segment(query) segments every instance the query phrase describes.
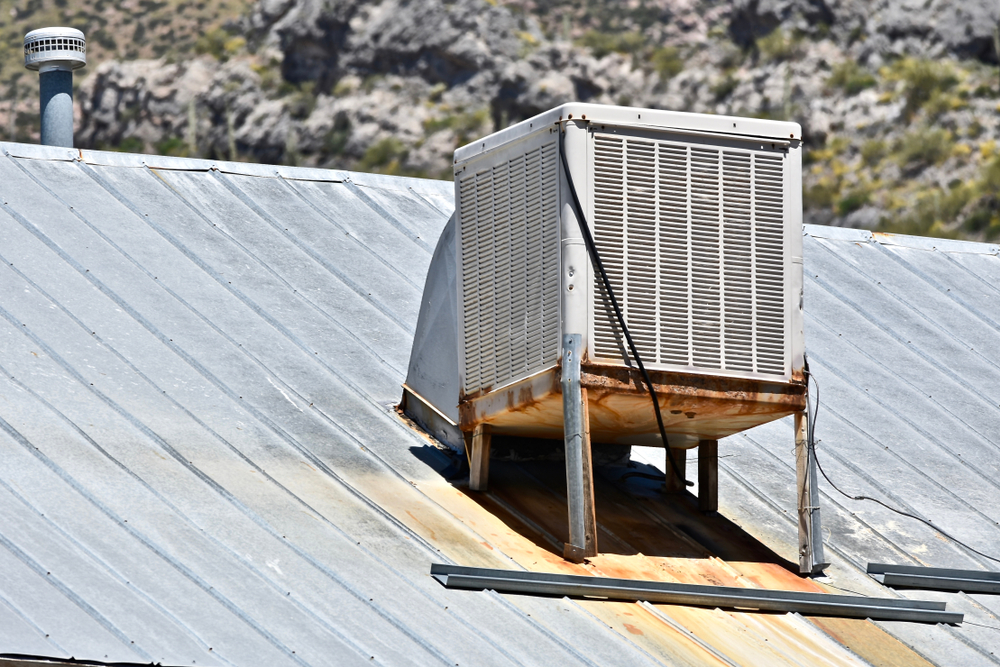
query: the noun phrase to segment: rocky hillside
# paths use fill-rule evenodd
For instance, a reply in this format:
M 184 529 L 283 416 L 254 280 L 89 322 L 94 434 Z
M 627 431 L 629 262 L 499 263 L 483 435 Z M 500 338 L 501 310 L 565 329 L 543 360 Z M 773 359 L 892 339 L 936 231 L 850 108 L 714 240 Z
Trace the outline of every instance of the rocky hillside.
M 573 100 L 796 120 L 803 125 L 807 149 L 805 201 L 808 221 L 926 234 L 984 239 L 1000 239 L 1000 78 L 995 41 L 1000 5 L 996 0 L 261 0 L 195 40 L 190 57 L 109 61 L 93 69 L 80 88 L 80 144 L 95 147 L 333 167 L 448 178 L 454 147 L 558 104 Z
M 94 0 L 86 2 L 63 0 L 0 0 L 0 138 L 20 141 L 38 141 L 38 88 L 37 75 L 24 69 L 22 52 L 23 38 L 29 30 L 51 26 L 70 26 L 83 30 L 88 37 L 88 58 L 91 66 L 77 74 L 78 81 L 94 71 L 100 63 L 114 59 L 164 58 L 168 60 L 183 60 L 210 49 L 210 40 L 205 36 L 246 14 L 252 0 Z

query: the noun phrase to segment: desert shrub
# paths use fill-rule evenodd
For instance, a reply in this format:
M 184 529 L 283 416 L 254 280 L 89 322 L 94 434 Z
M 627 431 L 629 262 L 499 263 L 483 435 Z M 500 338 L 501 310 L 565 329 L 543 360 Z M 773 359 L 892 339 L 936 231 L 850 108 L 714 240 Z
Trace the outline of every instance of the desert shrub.
M 311 81 L 308 81 L 298 84 L 297 89 L 292 94 L 288 96 L 286 103 L 290 116 L 295 119 L 302 120 L 309 117 L 316 105 L 317 99 L 315 92 L 315 82 Z
M 407 156 L 408 152 L 403 143 L 395 137 L 387 137 L 369 146 L 357 165 L 358 169 L 362 171 L 383 171 L 387 173 L 396 173 L 402 160 Z
M 858 188 L 850 192 L 837 202 L 836 209 L 840 216 L 845 216 L 859 209 L 870 201 L 870 194 L 868 190 L 864 188 Z
M 331 129 L 324 137 L 323 144 L 323 150 L 327 155 L 334 156 L 342 154 L 351 136 L 351 124 L 349 119 L 342 114 L 337 116 Z
M 921 167 L 933 165 L 943 160 L 951 153 L 953 141 L 951 133 L 946 130 L 939 129 L 933 130 L 926 129 L 920 130 L 906 134 L 895 143 L 895 156 L 900 166 Z
M 782 61 L 791 59 L 800 54 L 801 48 L 800 40 L 796 37 L 790 35 L 780 28 L 778 28 L 767 35 L 756 40 L 756 45 L 762 57 L 768 61 Z
M 865 165 L 869 166 L 873 166 L 877 164 L 888 154 L 888 146 L 884 140 L 878 139 L 874 139 L 868 141 L 863 144 L 860 150 L 862 160 Z
M 909 118 L 934 97 L 952 89 L 958 82 L 954 67 L 949 63 L 907 57 L 897 61 L 884 70 L 885 78 L 890 81 L 901 82 L 905 101 L 904 114 Z
M 131 136 L 125 138 L 115 146 L 110 149 L 120 152 L 135 153 L 139 153 L 143 152 L 145 145 L 143 141 L 137 137 Z
M 721 101 L 729 97 L 735 90 L 738 86 L 739 82 L 731 73 L 727 73 L 724 77 L 712 86 L 711 89 L 716 101 Z
M 489 113 L 485 108 L 474 112 L 460 113 L 448 115 L 442 117 L 430 118 L 424 121 L 423 126 L 425 134 L 429 135 L 445 129 L 450 129 L 454 131 L 458 144 L 466 143 L 470 136 L 482 133 L 485 125 L 489 119 Z
M 595 30 L 589 30 L 576 42 L 580 45 L 590 49 L 595 57 L 600 58 L 614 52 L 629 54 L 634 54 L 639 52 L 645 44 L 645 39 L 641 33 L 633 32 L 608 33 Z
M 852 60 L 847 60 L 833 68 L 832 74 L 827 80 L 828 86 L 841 89 L 848 95 L 855 95 L 867 88 L 874 87 L 877 83 L 875 77 L 869 72 Z
M 200 54 L 208 54 L 220 61 L 224 61 L 237 54 L 245 48 L 247 42 L 243 37 L 231 34 L 224 28 L 219 27 L 208 31 L 198 38 L 195 44 L 195 51 Z
M 189 152 L 189 147 L 186 141 L 178 137 L 169 137 L 157 143 L 156 148 L 157 152 L 162 155 L 181 157 L 187 157 Z
M 831 184 L 822 182 L 814 185 L 805 190 L 804 195 L 804 204 L 806 209 L 826 209 L 831 207 L 837 194 L 837 190 L 835 186 Z
M 650 57 L 650 62 L 659 75 L 661 81 L 666 81 L 683 71 L 684 65 L 684 61 L 681 57 L 678 50 L 673 47 L 661 47 L 654 50 Z

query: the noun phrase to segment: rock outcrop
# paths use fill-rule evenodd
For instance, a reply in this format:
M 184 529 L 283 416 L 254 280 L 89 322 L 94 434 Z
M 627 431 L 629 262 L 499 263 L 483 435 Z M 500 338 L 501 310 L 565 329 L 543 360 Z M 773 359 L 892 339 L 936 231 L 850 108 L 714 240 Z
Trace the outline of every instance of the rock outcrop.
M 791 119 L 802 123 L 811 158 L 805 187 L 808 218 L 814 222 L 875 226 L 894 216 L 917 216 L 918 193 L 937 188 L 943 197 L 956 188 L 955 181 L 970 184 L 966 203 L 930 224 L 960 226 L 964 208 L 982 199 L 987 169 L 999 138 L 993 31 L 1000 17 L 996 0 L 731 0 L 654 0 L 618 11 L 614 31 L 590 30 L 574 4 L 546 3 L 546 13 L 525 2 L 509 7 L 490 0 L 259 0 L 250 13 L 229 29 L 246 41 L 246 50 L 217 59 L 207 56 L 182 62 L 142 61 L 105 63 L 83 84 L 81 140 L 91 146 L 122 146 L 167 152 L 447 177 L 456 145 L 570 100 Z M 932 142 L 920 142 L 919 133 L 933 133 Z

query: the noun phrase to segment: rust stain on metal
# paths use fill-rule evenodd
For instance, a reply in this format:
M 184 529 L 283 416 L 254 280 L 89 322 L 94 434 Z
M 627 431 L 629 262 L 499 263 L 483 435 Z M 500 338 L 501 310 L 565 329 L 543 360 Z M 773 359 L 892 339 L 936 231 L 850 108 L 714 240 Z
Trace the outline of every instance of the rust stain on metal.
M 891 635 L 882 631 L 870 622 L 853 619 L 807 617 L 813 624 L 876 667 L 932 667 L 932 664 Z
M 446 555 L 463 564 L 478 565 L 506 555 L 530 571 L 820 592 L 822 587 L 789 571 L 778 557 L 722 517 L 703 517 L 693 503 L 655 496 L 639 496 L 599 477 L 596 492 L 601 545 L 610 551 L 581 564 L 571 564 L 560 557 L 565 528 L 564 471 L 560 465 L 493 462 L 489 492 L 474 497 L 444 482 L 421 483 L 418 488 L 473 532 L 449 531 L 448 537 L 434 542 Z M 795 616 L 664 605 L 652 605 L 579 599 L 574 603 L 665 664 L 711 665 L 752 664 L 787 666 L 806 664 L 833 667 L 860 667 L 860 658 L 884 667 L 930 667 L 921 658 L 870 622 L 850 619 L 818 619 L 811 622 Z M 405 511 L 395 515 L 424 535 L 430 535 L 424 516 L 418 523 Z M 714 554 L 706 544 L 753 560 L 726 561 Z M 518 596 L 508 597 L 516 605 Z
M 805 384 L 795 381 L 785 382 L 659 371 L 652 371 L 651 376 L 664 414 L 666 433 L 683 436 L 679 442 L 694 447 L 699 439 L 718 439 L 791 414 L 805 408 Z M 459 428 L 469 432 L 481 423 L 489 423 L 497 434 L 556 439 L 562 438 L 562 416 L 559 380 L 561 367 L 556 367 L 488 393 L 479 392 L 463 399 L 459 406 Z M 595 442 L 662 446 L 645 388 L 634 369 L 586 362 L 582 368 L 581 385 L 587 389 L 590 398 L 591 436 Z
M 788 401 L 793 404 L 804 406 L 805 383 L 798 381 L 784 382 L 651 370 L 649 374 L 658 393 L 664 393 L 715 398 L 727 400 L 769 400 L 781 402 Z M 587 363 L 581 367 L 581 384 L 590 388 L 629 393 L 636 392 L 645 393 L 645 387 L 637 371 L 622 367 Z
M 459 402 L 459 428 L 464 431 L 469 431 L 485 421 L 495 425 L 498 416 L 507 421 L 524 421 L 524 416 L 534 414 L 544 401 L 552 402 L 551 398 L 558 390 L 558 374 L 552 369 L 535 377 L 526 379 L 489 393 L 484 390 Z

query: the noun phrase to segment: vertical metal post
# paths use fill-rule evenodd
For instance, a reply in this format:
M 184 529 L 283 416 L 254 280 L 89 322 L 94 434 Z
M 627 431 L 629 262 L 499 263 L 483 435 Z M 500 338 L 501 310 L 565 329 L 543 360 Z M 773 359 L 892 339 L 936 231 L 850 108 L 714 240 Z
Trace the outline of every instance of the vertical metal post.
M 583 337 L 579 334 L 564 334 L 562 344 L 562 369 L 561 386 L 563 398 L 563 415 L 569 525 L 569 542 L 564 547 L 564 558 L 577 562 L 597 554 L 596 518 L 594 507 L 593 482 L 589 436 L 589 411 L 584 403 L 585 395 L 580 385 L 580 357 Z
M 796 412 L 794 418 L 798 511 L 799 554 L 800 574 L 816 574 L 829 565 L 822 561 L 824 557 L 822 539 L 818 488 L 816 482 L 816 466 L 815 459 L 808 443 L 808 415 L 804 412 Z
M 686 478 L 687 450 L 678 449 L 672 452 L 677 471 L 676 472 L 669 459 L 671 452 L 665 448 L 665 480 L 666 492 L 669 494 L 683 493 L 686 489 Z
M 700 440 L 698 448 L 698 500 L 699 510 L 703 512 L 716 512 L 718 508 L 718 440 Z
M 478 424 L 473 432 L 470 466 L 470 490 L 485 491 L 488 487 L 489 464 L 491 445 L 491 426 L 487 424 Z

